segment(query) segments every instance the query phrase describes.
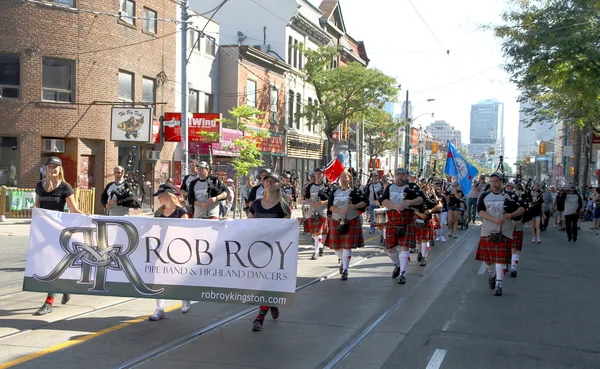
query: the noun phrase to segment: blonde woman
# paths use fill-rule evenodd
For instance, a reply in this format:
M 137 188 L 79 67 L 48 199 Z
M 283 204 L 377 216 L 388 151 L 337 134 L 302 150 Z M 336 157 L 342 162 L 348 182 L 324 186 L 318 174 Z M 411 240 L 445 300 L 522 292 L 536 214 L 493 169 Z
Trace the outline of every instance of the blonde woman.
M 61 159 L 57 157 L 49 157 L 45 165 L 46 177 L 37 183 L 35 191 L 36 195 L 35 206 L 42 209 L 64 212 L 66 203 L 71 213 L 82 213 L 78 208 L 75 201 L 73 188 L 64 180 L 64 172 Z M 53 306 L 55 293 L 48 293 L 47 297 L 44 303 L 34 314 L 40 316 L 53 312 Z M 70 294 L 63 294 L 61 302 L 64 306 L 70 299 Z
M 160 218 L 172 218 L 187 219 L 188 217 L 186 208 L 182 206 L 177 196 L 177 189 L 172 184 L 166 183 L 165 184 L 161 184 L 158 190 L 154 195 L 159 201 L 161 205 L 155 212 L 154 216 Z M 150 321 L 158 321 L 166 318 L 164 311 L 164 299 L 156 299 L 156 310 L 149 318 Z M 181 310 L 184 314 L 190 311 L 191 307 L 191 303 L 190 300 L 182 300 L 182 306 Z
M 264 190 L 262 198 L 257 199 L 253 201 L 249 209 L 248 216 L 249 219 L 256 218 L 269 218 L 273 219 L 290 218 L 291 214 L 291 209 L 289 204 L 284 200 L 282 192 L 280 188 L 281 182 L 281 177 L 275 173 L 268 173 L 262 178 L 262 183 Z M 270 309 L 273 320 L 279 318 L 279 311 L 278 307 L 260 306 L 258 314 L 253 323 L 252 331 L 262 331 L 265 317 Z

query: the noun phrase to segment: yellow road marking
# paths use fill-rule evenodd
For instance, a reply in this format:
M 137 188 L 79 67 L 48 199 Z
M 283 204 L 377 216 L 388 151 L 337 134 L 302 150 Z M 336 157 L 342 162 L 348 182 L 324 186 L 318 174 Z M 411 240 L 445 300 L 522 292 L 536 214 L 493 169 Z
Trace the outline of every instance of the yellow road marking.
M 0 369 L 10 368 L 16 365 L 18 365 L 57 351 L 85 342 L 92 339 L 118 330 L 143 321 L 149 318 L 151 315 L 145 315 L 119 324 L 82 337 L 65 342 L 59 344 L 34 353 L 26 355 L 17 359 L 1 364 L 0 365 Z M 166 309 L 165 312 L 169 312 L 181 308 L 181 304 L 179 304 Z

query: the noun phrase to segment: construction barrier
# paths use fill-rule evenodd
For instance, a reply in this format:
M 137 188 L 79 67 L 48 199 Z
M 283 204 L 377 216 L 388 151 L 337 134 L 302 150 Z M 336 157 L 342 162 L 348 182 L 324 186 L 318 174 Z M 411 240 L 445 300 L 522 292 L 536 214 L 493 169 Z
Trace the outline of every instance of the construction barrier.
M 31 207 L 35 205 L 35 189 L 31 188 L 19 188 L 0 186 L 0 222 L 10 218 L 15 219 L 31 218 Z M 80 211 L 86 214 L 94 214 L 95 202 L 95 188 L 87 189 L 82 189 L 76 188 L 74 196 Z

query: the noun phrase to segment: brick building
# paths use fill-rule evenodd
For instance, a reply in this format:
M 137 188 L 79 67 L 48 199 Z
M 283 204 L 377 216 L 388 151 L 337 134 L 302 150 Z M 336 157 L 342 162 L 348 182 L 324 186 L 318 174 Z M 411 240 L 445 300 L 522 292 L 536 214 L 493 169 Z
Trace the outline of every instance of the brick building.
M 176 3 L 169 0 L 85 0 L 37 1 L 5 0 L 0 3 L 0 114 L 3 118 L 0 123 L 0 183 L 31 188 L 41 177 L 41 168 L 49 155 L 62 157 L 67 181 L 74 187 L 95 187 L 97 191 L 97 213 L 102 211 L 98 199 L 105 184 L 112 180 L 112 169 L 117 163 L 145 177 L 145 202 L 151 202 L 151 191 L 161 178 L 170 175 L 174 144 L 166 143 L 111 141 L 111 108 L 129 106 L 152 108 L 150 121 L 143 124 L 158 124 L 158 117 L 174 109 L 175 51 L 177 24 L 160 18 L 173 19 L 176 14 Z M 154 134 L 161 132 L 156 125 Z

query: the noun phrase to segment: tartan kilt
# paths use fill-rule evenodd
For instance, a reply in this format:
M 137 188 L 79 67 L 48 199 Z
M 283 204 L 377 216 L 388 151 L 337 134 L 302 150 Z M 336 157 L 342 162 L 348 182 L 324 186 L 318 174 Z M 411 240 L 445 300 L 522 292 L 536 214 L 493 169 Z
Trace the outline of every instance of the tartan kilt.
M 421 228 L 419 228 L 415 226 L 415 241 L 418 242 L 428 242 L 432 240 L 433 239 L 433 235 L 435 231 L 434 229 L 433 220 L 425 220 L 424 226 Z
M 386 241 L 385 243 L 386 249 L 391 249 L 397 246 L 411 248 L 416 248 L 415 238 L 414 213 L 412 210 L 404 210 L 401 212 L 394 210 L 388 210 L 388 222 L 385 227 L 386 235 Z M 399 238 L 395 236 L 396 227 L 402 225 L 404 226 L 406 232 L 405 237 Z
M 340 222 L 334 219 L 330 219 L 328 234 L 326 242 L 326 246 L 334 250 L 349 249 L 364 247 L 364 241 L 360 217 L 355 218 L 347 221 L 349 226 L 349 230 L 347 234 L 343 235 L 339 233 Z
M 523 240 L 523 231 L 513 231 L 513 237 L 511 241 L 510 239 L 510 244 L 511 248 L 521 251 L 522 250 Z
M 433 220 L 434 230 L 441 229 L 440 218 L 438 214 L 433 214 Z
M 502 241 L 499 243 L 495 243 L 489 242 L 486 236 L 480 238 L 480 239 L 475 259 L 484 262 L 488 264 L 511 264 L 511 240 L 506 237 L 507 236 L 502 236 Z
M 313 234 L 327 234 L 328 230 L 328 225 L 327 218 L 323 216 L 320 216 L 318 221 L 313 221 L 311 216 L 308 220 L 307 224 L 306 222 L 307 227 L 305 229 L 306 232 Z

